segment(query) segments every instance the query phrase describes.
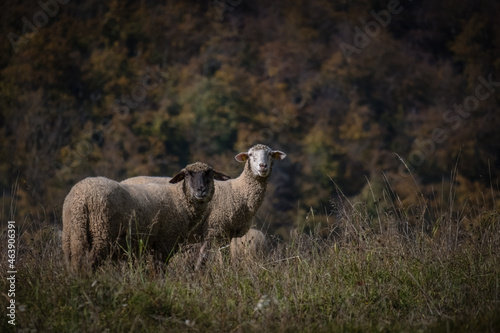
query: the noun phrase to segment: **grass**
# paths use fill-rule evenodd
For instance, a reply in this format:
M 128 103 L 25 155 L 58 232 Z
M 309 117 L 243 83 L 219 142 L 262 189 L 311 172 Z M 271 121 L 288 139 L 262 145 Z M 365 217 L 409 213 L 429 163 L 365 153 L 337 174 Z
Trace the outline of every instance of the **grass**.
M 173 331 L 230 332 L 267 332 L 271 331 L 302 332 L 421 332 L 492 332 L 500 330 L 500 216 L 496 210 L 484 211 L 476 207 L 435 212 L 423 202 L 415 207 L 402 207 L 387 186 L 385 199 L 377 200 L 375 205 L 364 202 L 352 202 L 341 195 L 333 202 L 335 210 L 326 226 L 305 230 L 293 228 L 287 241 L 273 240 L 273 252 L 259 259 L 230 263 L 229 258 L 212 262 L 198 273 L 178 266 L 162 268 L 153 265 L 146 254 L 132 261 L 107 262 L 95 271 L 76 276 L 68 273 L 64 268 L 58 226 L 39 225 L 19 226 L 16 296 L 17 313 L 15 329 L 24 332 L 169 332 Z M 1 308 L 7 307 L 6 282 L 3 278 L 0 287 L 2 293 Z M 14 331 L 3 315 L 0 327 L 1 332 Z M 6 231 L 2 229 L 1 242 L 6 245 Z M 6 263 L 6 256 L 2 252 L 1 260 Z

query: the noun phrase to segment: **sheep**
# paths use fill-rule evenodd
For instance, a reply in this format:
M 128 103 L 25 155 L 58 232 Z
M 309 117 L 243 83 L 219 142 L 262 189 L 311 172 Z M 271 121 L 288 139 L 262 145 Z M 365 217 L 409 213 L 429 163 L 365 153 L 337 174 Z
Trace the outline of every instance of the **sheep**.
M 169 264 L 169 269 L 173 272 L 178 272 L 189 273 L 193 270 L 199 270 L 200 266 L 209 262 L 217 261 L 222 264 L 223 262 L 224 253 L 230 252 L 230 263 L 237 264 L 244 262 L 250 262 L 256 259 L 261 258 L 270 252 L 271 248 L 270 244 L 263 233 L 258 229 L 250 228 L 246 234 L 242 237 L 232 239 L 230 244 L 219 248 L 208 248 L 208 242 L 193 244 L 183 244 L 179 253 L 174 256 Z
M 218 247 L 229 244 L 232 238 L 242 237 L 250 228 L 253 218 L 260 207 L 265 195 L 268 179 L 271 174 L 274 160 L 283 160 L 286 156 L 285 152 L 274 150 L 263 144 L 257 144 L 245 152 L 240 153 L 235 156 L 235 160 L 246 165 L 239 177 L 223 182 L 216 182 L 214 195 L 207 209 L 209 211 L 207 224 L 208 228 L 205 234 L 206 243 L 201 246 L 199 258 L 195 266 L 197 270 L 205 260 L 207 250 L 212 248 L 212 243 Z M 126 181 L 143 182 L 150 181 L 159 182 L 166 181 L 160 177 L 135 177 Z
M 223 182 L 215 183 L 215 192 L 213 198 L 209 204 L 208 227 L 207 240 L 216 242 L 222 244 L 228 244 L 232 238 L 241 237 L 249 230 L 254 216 L 262 204 L 265 194 L 268 180 L 271 174 L 274 160 L 281 160 L 287 157 L 285 153 L 277 150 L 273 150 L 267 146 L 261 144 L 257 144 L 245 152 L 240 153 L 235 156 L 236 161 L 245 164 L 244 170 L 239 177 Z
M 287 156 L 284 152 L 277 150 L 273 150 L 267 146 L 262 144 L 257 144 L 245 152 L 240 153 L 235 156 L 236 162 L 245 163 L 244 171 L 238 177 L 225 182 L 215 183 L 215 192 L 213 198 L 209 204 L 208 227 L 205 242 L 201 248 L 199 257 L 194 267 L 197 271 L 206 260 L 206 251 L 214 246 L 218 247 L 229 244 L 232 238 L 242 237 L 250 228 L 253 218 L 260 207 L 263 201 L 265 194 L 268 180 L 271 174 L 274 160 L 282 160 Z
M 169 183 L 172 178 L 170 177 L 165 177 L 145 176 L 137 176 L 135 177 L 131 177 L 120 182 L 123 184 L 136 184 L 157 183 L 161 183 L 165 184 Z
M 120 183 L 103 177 L 89 177 L 75 184 L 67 196 L 63 205 L 63 227 L 62 242 L 67 268 L 77 271 L 84 265 L 97 266 L 105 257 L 107 252 L 112 250 L 111 246 L 116 241 L 122 249 L 127 247 L 127 239 L 135 243 L 142 241 L 153 250 L 159 260 L 168 260 L 177 249 L 179 243 L 185 240 L 192 242 L 199 242 L 205 233 L 207 208 L 214 192 L 214 180 L 226 180 L 230 178 L 214 170 L 205 163 L 196 162 L 187 166 L 166 183 L 155 183 L 133 184 Z
M 264 233 L 259 230 L 251 228 L 243 237 L 235 238 L 232 239 L 230 245 L 231 260 L 235 262 L 239 260 L 250 259 L 255 258 L 261 255 L 268 253 L 270 248 L 269 244 Z

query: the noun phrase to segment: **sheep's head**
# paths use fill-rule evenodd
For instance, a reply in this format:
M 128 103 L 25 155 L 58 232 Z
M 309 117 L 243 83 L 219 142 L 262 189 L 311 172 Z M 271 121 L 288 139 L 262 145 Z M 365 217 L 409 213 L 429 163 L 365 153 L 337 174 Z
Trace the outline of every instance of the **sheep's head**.
M 212 199 L 214 192 L 214 179 L 223 181 L 231 178 L 215 170 L 207 164 L 201 162 L 197 162 L 188 165 L 173 177 L 170 181 L 170 183 L 174 184 L 184 180 L 184 189 L 185 193 L 190 195 L 190 199 L 194 201 L 206 202 Z
M 281 151 L 277 150 L 273 150 L 267 146 L 261 144 L 257 144 L 248 150 L 248 152 L 242 152 L 235 156 L 236 161 L 243 163 L 248 160 L 249 162 L 249 167 L 254 176 L 259 177 L 266 178 L 270 176 L 272 168 L 273 160 L 281 160 L 285 158 L 286 154 Z

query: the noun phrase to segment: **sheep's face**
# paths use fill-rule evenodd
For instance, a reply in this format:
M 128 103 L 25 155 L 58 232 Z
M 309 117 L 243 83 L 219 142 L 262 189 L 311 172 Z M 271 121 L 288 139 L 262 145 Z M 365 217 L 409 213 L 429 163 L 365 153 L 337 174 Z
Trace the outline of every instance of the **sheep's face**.
M 206 164 L 198 162 L 187 166 L 171 179 L 170 182 L 174 184 L 184 180 L 184 192 L 189 195 L 192 200 L 203 202 L 209 201 L 213 197 L 214 189 L 214 179 L 223 181 L 229 179 L 230 177 L 216 171 Z
M 257 177 L 267 178 L 271 173 L 272 168 L 273 160 L 281 160 L 285 158 L 286 154 L 282 152 L 277 150 L 273 150 L 267 146 L 259 144 L 250 149 L 246 152 L 241 153 L 235 156 L 235 158 L 237 161 L 242 163 L 248 160 L 250 169 L 254 176 Z
M 193 198 L 199 201 L 207 201 L 211 199 L 213 195 L 214 190 L 213 179 L 213 170 L 208 170 L 203 172 L 199 172 L 187 171 L 186 173 L 185 182 L 186 186 L 190 193 Z

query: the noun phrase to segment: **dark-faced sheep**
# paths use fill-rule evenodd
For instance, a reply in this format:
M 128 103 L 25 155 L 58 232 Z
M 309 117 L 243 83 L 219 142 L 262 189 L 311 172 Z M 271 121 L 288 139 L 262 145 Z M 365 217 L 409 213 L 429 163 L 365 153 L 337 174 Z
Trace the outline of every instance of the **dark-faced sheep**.
M 176 250 L 179 243 L 188 240 L 192 242 L 200 241 L 206 233 L 207 207 L 214 194 L 214 179 L 226 181 L 229 177 L 215 171 L 209 165 L 198 162 L 187 166 L 166 183 L 123 184 L 103 177 L 89 177 L 77 183 L 66 197 L 63 207 L 63 249 L 67 266 L 75 271 L 87 266 L 93 267 L 105 258 L 109 253 L 118 252 L 117 249 L 136 244 L 140 241 L 153 251 L 158 260 L 168 260 Z
M 128 178 L 120 182 L 123 184 L 130 184 L 134 185 L 138 184 L 155 183 L 161 183 L 165 184 L 170 182 L 172 178 L 171 177 L 167 177 L 147 176 L 138 176 L 134 177 Z

